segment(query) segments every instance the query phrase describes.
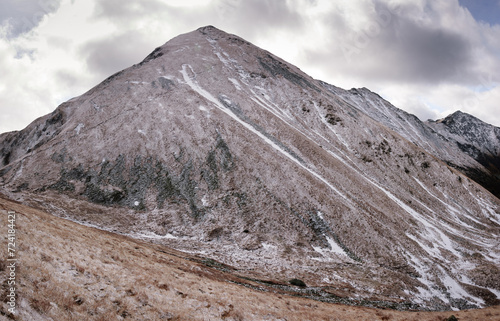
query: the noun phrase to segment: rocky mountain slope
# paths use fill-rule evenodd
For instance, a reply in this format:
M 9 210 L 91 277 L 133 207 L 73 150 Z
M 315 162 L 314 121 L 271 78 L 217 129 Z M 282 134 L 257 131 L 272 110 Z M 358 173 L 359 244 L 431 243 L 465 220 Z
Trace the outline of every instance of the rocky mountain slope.
M 7 238 L 0 239 L 0 281 L 4 286 L 0 287 L 0 320 L 97 320 L 291 320 L 332 320 L 332 316 L 338 320 L 446 320 L 453 315 L 460 320 L 491 320 L 500 318 L 500 306 L 482 309 L 452 312 L 425 312 L 384 310 L 367 307 L 372 302 L 365 302 L 363 307 L 333 304 L 327 301 L 336 298 L 334 288 L 326 287 L 322 289 L 290 285 L 290 280 L 262 280 L 239 275 L 243 272 L 209 259 L 180 252 L 161 246 L 74 223 L 24 205 L 7 200 L 0 194 L 0 212 L 3 217 L 8 211 L 15 212 L 19 246 L 18 267 L 16 281 L 18 298 L 16 313 L 10 314 L 6 298 L 10 293 L 6 280 L 10 277 L 9 262 L 3 261 L 7 256 Z M 307 297 L 318 292 L 324 295 L 313 300 Z
M 444 148 L 454 161 L 476 167 L 477 161 L 460 151 L 432 140 L 432 132 L 416 141 L 378 119 L 331 86 L 313 79 L 294 66 L 238 37 L 209 26 L 175 38 L 155 50 L 141 62 L 110 77 L 88 92 L 61 105 L 51 114 L 37 120 L 20 132 L 7 133 L 0 136 L 1 165 L 0 174 L 2 187 L 11 198 L 49 210 L 59 216 L 112 231 L 168 245 L 186 252 L 197 253 L 269 279 L 299 278 L 311 286 L 336 288 L 336 296 L 382 302 L 401 309 L 463 309 L 497 304 L 500 297 L 500 200 L 469 178 L 447 165 L 436 152 Z
M 442 120 L 422 122 L 415 116 L 395 107 L 390 103 L 366 88 L 345 90 L 323 82 L 324 87 L 367 115 L 398 133 L 405 138 L 473 179 L 498 197 L 500 197 L 500 128 L 488 124 L 468 114 L 458 111 Z

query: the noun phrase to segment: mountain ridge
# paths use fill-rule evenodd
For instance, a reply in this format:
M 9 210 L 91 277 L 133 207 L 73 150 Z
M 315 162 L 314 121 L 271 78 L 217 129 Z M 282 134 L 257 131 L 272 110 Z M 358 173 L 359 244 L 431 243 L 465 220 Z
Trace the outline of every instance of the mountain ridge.
M 207 27 L 176 37 L 155 50 L 140 63 L 113 75 L 84 94 L 61 105 L 51 114 L 38 119 L 23 131 L 0 135 L 0 151 L 2 155 L 1 184 L 10 197 L 46 209 L 57 215 L 188 251 L 194 251 L 242 269 L 256 269 L 270 278 L 299 277 L 312 285 L 339 284 L 349 280 L 352 296 L 409 303 L 425 309 L 462 309 L 493 304 L 498 298 L 500 285 L 480 273 L 488 267 L 493 278 L 500 275 L 497 234 L 500 227 L 500 201 L 475 183 L 396 131 L 361 110 L 365 104 L 355 104 L 350 94 L 325 85 L 268 52 L 213 27 Z M 474 165 L 474 159 L 450 147 L 448 152 Z
M 326 88 L 339 95 L 346 101 L 365 113 L 375 120 L 395 131 L 414 144 L 421 147 L 439 159 L 473 179 L 498 197 L 500 196 L 500 149 L 500 128 L 486 123 L 471 115 L 458 111 L 440 120 L 423 122 L 415 116 L 395 107 L 377 94 L 365 88 L 345 90 L 323 82 Z M 453 128 L 446 124 L 461 124 L 461 128 Z

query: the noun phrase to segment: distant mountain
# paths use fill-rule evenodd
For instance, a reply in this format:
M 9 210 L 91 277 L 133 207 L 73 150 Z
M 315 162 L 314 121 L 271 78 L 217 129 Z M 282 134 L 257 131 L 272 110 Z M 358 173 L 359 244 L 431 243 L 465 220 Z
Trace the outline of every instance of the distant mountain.
M 303 291 L 322 291 L 326 297 L 343 297 L 353 302 L 363 300 L 401 309 L 463 309 L 498 304 L 500 296 L 500 200 L 462 173 L 450 167 L 488 169 L 449 138 L 459 129 L 444 122 L 429 125 L 394 107 L 367 89 L 346 91 L 311 78 L 296 67 L 238 37 L 209 26 L 174 38 L 155 50 L 141 62 L 110 77 L 84 94 L 61 105 L 52 113 L 36 120 L 22 131 L 2 134 L 0 138 L 1 161 L 0 184 L 9 197 L 72 220 L 159 243 L 221 261 L 243 272 L 271 280 L 301 279 L 309 287 Z M 476 146 L 469 136 L 457 134 L 470 144 Z M 486 127 L 478 125 L 477 140 Z M 499 147 L 493 139 L 487 143 Z
M 460 150 L 474 159 L 482 166 L 475 166 L 469 167 L 458 163 L 454 163 L 453 160 L 446 160 L 450 165 L 460 170 L 481 184 L 495 195 L 500 198 L 500 128 L 488 124 L 468 114 L 458 111 L 441 120 L 434 122 L 428 122 L 428 125 L 441 135 L 448 141 L 458 147 Z

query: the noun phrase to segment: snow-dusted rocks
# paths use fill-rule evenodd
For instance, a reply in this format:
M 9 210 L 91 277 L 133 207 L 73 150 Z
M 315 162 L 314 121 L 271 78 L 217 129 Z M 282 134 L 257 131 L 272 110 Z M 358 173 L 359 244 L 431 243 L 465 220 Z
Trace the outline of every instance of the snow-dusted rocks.
M 299 278 L 311 287 L 347 287 L 351 298 L 390 302 L 398 307 L 416 307 L 436 309 L 477 307 L 497 303 L 500 284 L 482 276 L 485 270 L 500 279 L 499 224 L 500 201 L 481 186 L 447 165 L 436 152 L 441 148 L 464 164 L 478 164 L 473 158 L 434 139 L 434 131 L 363 89 L 361 93 L 347 92 L 313 79 L 294 66 L 236 36 L 228 34 L 213 27 L 205 27 L 173 39 L 155 50 L 142 62 L 112 76 L 86 93 L 59 106 L 54 113 L 37 120 L 23 131 L 0 135 L 0 149 L 2 153 L 1 184 L 10 197 L 48 209 L 58 215 L 203 255 L 219 260 L 251 275 L 280 280 Z
M 415 116 L 395 107 L 375 93 L 365 88 L 345 90 L 326 83 L 321 83 L 325 88 L 375 120 L 393 130 L 409 141 L 422 148 L 436 157 L 470 177 L 494 194 L 500 198 L 500 128 L 487 124 L 471 115 L 458 111 L 442 120 L 422 122 Z

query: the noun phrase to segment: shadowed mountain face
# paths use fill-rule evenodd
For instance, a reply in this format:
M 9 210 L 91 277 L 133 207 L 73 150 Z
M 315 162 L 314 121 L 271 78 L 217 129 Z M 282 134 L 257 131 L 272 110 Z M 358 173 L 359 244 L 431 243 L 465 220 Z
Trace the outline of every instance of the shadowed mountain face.
M 474 117 L 468 114 L 458 111 L 441 120 L 427 123 L 447 140 L 458 148 L 464 153 L 475 159 L 481 166 L 466 167 L 459 163 L 455 163 L 451 160 L 447 160 L 450 165 L 460 170 L 486 188 L 500 199 L 500 128 L 489 125 Z
M 436 152 L 444 149 L 457 165 L 464 167 L 479 166 L 475 159 L 454 147 L 444 135 L 406 113 L 394 122 L 385 122 L 374 116 L 387 117 L 393 114 L 379 111 L 388 104 L 380 98 L 371 98 L 374 113 L 369 113 L 361 100 L 376 94 L 348 92 L 313 79 L 288 63 L 238 37 L 209 26 L 175 38 L 155 50 L 140 63 L 110 77 L 88 92 L 61 105 L 51 114 L 37 120 L 20 132 L 7 133 L 0 136 L 1 164 L 0 172 L 2 188 L 13 198 L 29 204 L 44 207 L 57 215 L 217 259 L 239 270 L 277 280 L 300 278 L 314 291 L 324 291 L 326 297 L 342 297 L 379 303 L 399 308 L 460 309 L 496 304 L 500 295 L 500 201 L 478 184 L 445 164 L 446 158 Z M 414 122 L 415 142 L 397 128 L 405 128 L 404 121 Z

